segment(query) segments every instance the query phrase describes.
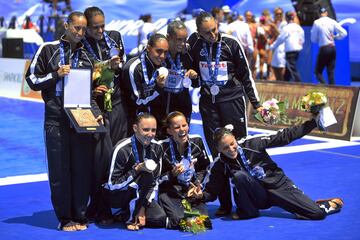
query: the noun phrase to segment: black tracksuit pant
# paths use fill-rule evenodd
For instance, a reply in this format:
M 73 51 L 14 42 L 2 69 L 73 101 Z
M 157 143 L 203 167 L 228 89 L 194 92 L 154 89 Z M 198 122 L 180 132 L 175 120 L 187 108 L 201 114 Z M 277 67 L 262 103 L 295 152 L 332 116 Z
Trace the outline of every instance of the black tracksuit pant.
M 336 50 L 335 46 L 322 46 L 319 51 L 315 68 L 315 74 L 318 81 L 323 84 L 327 84 L 326 83 L 322 74 L 325 67 L 326 67 L 329 84 L 335 84 L 334 75 L 335 66 L 336 58 Z
M 127 112 L 122 102 L 114 105 L 111 112 L 103 112 L 103 117 L 104 125 L 108 131 L 103 134 L 94 134 L 94 164 L 92 174 L 92 178 L 91 201 L 87 211 L 88 218 L 95 218 L 95 220 L 103 220 L 110 219 L 112 215 L 110 203 L 110 193 L 106 190 L 102 188 L 102 184 L 106 183 L 108 180 L 113 148 L 119 140 L 127 137 Z
M 65 117 L 61 123 L 57 126 L 45 124 L 45 136 L 48 166 L 48 171 L 51 194 L 51 198 L 55 213 L 62 226 L 71 221 L 82 223 L 86 223 L 87 219 L 85 215 L 90 193 L 90 178 L 93 160 L 93 155 L 90 147 L 92 140 L 92 135 L 88 134 L 78 134 L 70 125 L 68 121 Z
M 299 56 L 299 51 L 293 51 L 291 52 L 286 52 L 286 68 L 285 75 L 284 77 L 285 81 L 290 81 L 301 82 L 301 78 L 296 66 L 297 61 Z
M 116 190 L 112 192 L 111 200 L 111 204 L 113 208 L 122 208 L 122 219 L 126 222 L 134 222 L 136 216 L 139 212 L 140 209 L 143 205 L 146 209 L 146 223 L 145 227 L 154 228 L 164 228 L 166 225 L 166 215 L 164 211 L 155 200 L 148 202 L 147 196 L 152 186 L 153 178 L 152 173 L 142 172 L 135 182 L 137 183 L 138 187 L 137 189 L 128 186 L 126 190 Z M 130 206 L 132 201 L 135 201 L 134 210 L 131 213 Z
M 280 207 L 291 213 L 295 214 L 298 218 L 303 219 L 319 220 L 326 218 L 326 212 L 300 190 L 294 184 L 290 179 L 285 176 L 280 186 L 271 188 L 266 188 L 256 179 L 243 170 L 239 170 L 234 175 L 231 182 L 235 185 L 234 193 L 234 197 L 237 207 L 237 212 L 241 218 L 245 219 L 257 217 L 259 214 L 259 209 L 265 209 L 274 206 Z
M 164 210 L 168 218 L 168 222 L 166 228 L 171 229 L 178 229 L 179 227 L 179 223 L 182 218 L 184 218 L 184 208 L 182 204 L 182 198 L 171 197 L 166 193 L 160 193 L 159 196 L 159 203 L 160 205 Z M 192 210 L 197 210 L 201 213 L 199 214 L 208 215 L 207 207 L 205 203 L 200 202 L 195 204 L 191 204 Z

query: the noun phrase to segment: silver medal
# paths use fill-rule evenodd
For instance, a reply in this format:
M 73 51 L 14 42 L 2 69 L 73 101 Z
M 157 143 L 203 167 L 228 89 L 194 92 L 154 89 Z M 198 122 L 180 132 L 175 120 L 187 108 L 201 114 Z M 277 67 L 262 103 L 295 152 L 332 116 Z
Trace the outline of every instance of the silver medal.
M 114 47 L 113 46 L 110 50 L 110 54 L 109 52 L 110 57 L 117 56 L 118 56 L 120 52 L 118 48 Z
M 211 86 L 210 89 L 210 93 L 214 96 L 218 94 L 219 92 L 219 87 L 215 84 Z
M 183 79 L 183 87 L 185 88 L 189 88 L 191 84 L 191 82 L 190 78 L 186 77 Z

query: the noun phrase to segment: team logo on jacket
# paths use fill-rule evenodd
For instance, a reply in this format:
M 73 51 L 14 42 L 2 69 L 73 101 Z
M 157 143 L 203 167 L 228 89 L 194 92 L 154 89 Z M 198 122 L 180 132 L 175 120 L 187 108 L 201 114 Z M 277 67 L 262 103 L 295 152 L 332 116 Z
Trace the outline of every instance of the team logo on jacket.
M 205 49 L 201 49 L 200 54 L 200 56 L 206 56 L 206 52 Z
M 83 67 L 83 61 L 79 61 L 78 65 L 79 67 Z

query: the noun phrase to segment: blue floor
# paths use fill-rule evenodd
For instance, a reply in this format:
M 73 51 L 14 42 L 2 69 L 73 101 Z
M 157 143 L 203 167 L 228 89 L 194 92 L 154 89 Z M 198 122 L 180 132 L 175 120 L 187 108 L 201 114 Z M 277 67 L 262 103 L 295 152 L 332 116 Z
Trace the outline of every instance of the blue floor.
M 205 233 L 194 235 L 174 230 L 154 229 L 147 229 L 137 232 L 131 232 L 124 230 L 122 226 L 115 224 L 104 229 L 92 224 L 87 231 L 67 233 L 56 230 L 57 221 L 51 206 L 49 186 L 47 181 L 0 186 L 0 239 L 40 239 L 44 240 L 57 239 L 104 239 L 108 240 L 135 239 L 155 239 L 159 240 L 180 239 L 205 239 L 209 240 L 226 239 L 254 239 L 258 240 L 312 239 L 320 240 L 335 239 L 343 240 L 348 239 L 360 239 L 360 208 L 356 204 L 360 202 L 360 189 L 357 185 L 360 181 L 360 145 L 312 151 L 299 152 L 273 156 L 274 160 L 280 165 L 297 186 L 313 199 L 336 197 L 344 198 L 345 205 L 340 213 L 332 215 L 321 221 L 313 221 L 297 220 L 290 214 L 279 208 L 272 208 L 261 213 L 261 217 L 251 220 L 233 221 L 229 219 L 212 218 L 214 229 Z M 46 161 L 44 155 L 42 126 L 43 112 L 43 104 L 10 99 L 0 98 L 3 122 L 0 126 L 0 179 L 4 177 L 46 172 Z M 295 142 L 294 145 L 317 144 L 320 140 L 303 139 Z M 218 201 L 208 205 L 212 217 L 218 205 Z M 193 125 L 192 133 L 197 133 L 201 130 L 198 125 Z

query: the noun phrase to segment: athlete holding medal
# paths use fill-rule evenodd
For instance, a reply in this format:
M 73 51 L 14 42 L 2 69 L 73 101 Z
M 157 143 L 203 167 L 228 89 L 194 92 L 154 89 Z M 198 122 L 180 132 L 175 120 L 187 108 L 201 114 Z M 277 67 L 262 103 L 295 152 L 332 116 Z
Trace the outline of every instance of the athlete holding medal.
M 187 51 L 186 42 L 188 35 L 186 25 L 180 19 L 170 22 L 167 28 L 167 36 L 169 44 L 169 51 L 166 58 L 166 66 L 169 70 L 169 74 L 165 82 L 164 92 L 161 96 L 163 100 L 166 104 L 166 108 L 163 109 L 162 120 L 171 112 L 176 111 L 182 112 L 185 116 L 187 121 L 190 122 L 192 110 L 192 106 L 191 97 L 189 93 L 189 89 L 193 80 L 197 80 L 198 74 L 192 69 L 192 59 Z
M 118 31 L 105 31 L 105 17 L 103 11 L 97 7 L 89 7 L 83 12 L 87 19 L 87 29 L 85 37 L 82 41 L 84 47 L 90 56 L 97 62 L 107 62 L 109 66 L 115 74 L 110 86 L 102 85 L 97 85 L 94 81 L 94 90 L 97 102 L 103 113 L 104 119 L 104 125 L 107 130 L 107 134 L 96 134 L 94 144 L 94 169 L 92 178 L 94 183 L 92 187 L 91 201 L 87 211 L 87 215 L 89 219 L 94 220 L 101 225 L 108 225 L 113 222 L 110 204 L 109 194 L 101 188 L 101 184 L 105 182 L 108 178 L 109 167 L 110 163 L 113 146 L 122 139 L 128 136 L 127 117 L 127 111 L 123 98 L 122 87 L 120 87 L 121 67 L 126 58 L 125 50 L 121 35 Z M 105 94 L 109 91 L 113 91 L 111 94 L 111 110 L 106 110 L 104 103 Z
M 201 12 L 196 19 L 197 30 L 198 32 L 191 35 L 188 41 L 190 45 L 190 54 L 194 61 L 194 70 L 200 74 L 201 95 L 199 103 L 200 112 L 202 117 L 205 138 L 213 156 L 217 156 L 217 151 L 212 139 L 212 135 L 216 128 L 231 124 L 234 126 L 233 134 L 237 139 L 247 135 L 246 105 L 245 94 L 247 95 L 253 107 L 259 111 L 261 110 L 258 94 L 246 58 L 243 48 L 235 37 L 225 34 L 219 33 L 218 28 L 218 24 L 211 14 L 207 12 Z M 231 203 L 227 202 L 224 207 L 224 213 L 228 213 L 231 208 Z M 229 183 L 224 183 L 225 187 Z
M 165 108 L 165 104 L 159 96 L 162 92 L 165 84 L 165 80 L 168 75 L 168 70 L 161 65 L 164 63 L 169 47 L 168 42 L 165 36 L 156 32 L 149 39 L 146 49 L 137 57 L 131 59 L 124 65 L 123 77 L 126 89 L 125 93 L 129 95 L 126 98 L 128 102 L 129 121 L 132 124 L 138 112 L 148 112 L 154 115 L 158 122 L 161 120 L 161 111 Z

